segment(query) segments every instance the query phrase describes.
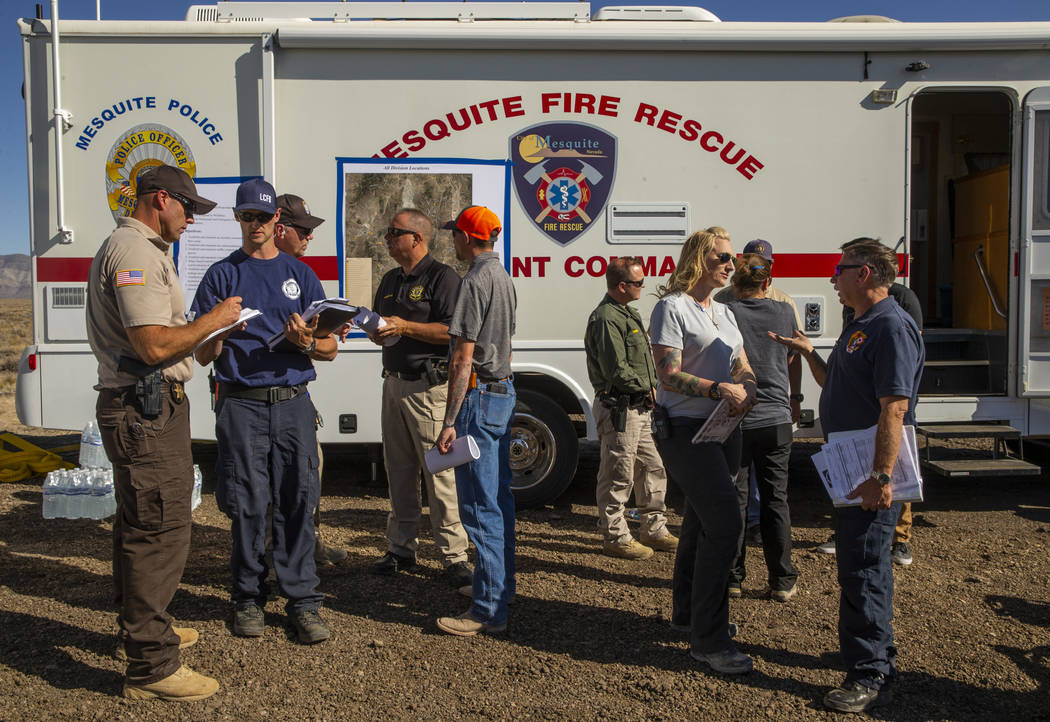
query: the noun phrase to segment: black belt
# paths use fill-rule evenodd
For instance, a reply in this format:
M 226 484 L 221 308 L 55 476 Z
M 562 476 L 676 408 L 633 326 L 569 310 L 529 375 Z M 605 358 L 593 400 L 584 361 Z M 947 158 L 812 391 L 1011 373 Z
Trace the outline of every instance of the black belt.
M 308 384 L 304 383 L 292 386 L 250 387 L 237 384 L 219 383 L 218 389 L 219 396 L 264 401 L 271 405 L 296 398 L 306 392 Z
M 384 369 L 382 372 L 382 378 L 393 377 L 406 381 L 417 381 L 423 378 L 423 374 L 419 372 L 412 373 L 408 372 L 403 372 Z

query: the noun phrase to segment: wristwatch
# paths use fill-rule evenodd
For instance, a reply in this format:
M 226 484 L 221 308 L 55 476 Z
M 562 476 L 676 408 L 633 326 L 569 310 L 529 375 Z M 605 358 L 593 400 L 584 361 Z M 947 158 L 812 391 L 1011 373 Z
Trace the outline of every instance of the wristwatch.
M 891 481 L 891 476 L 885 473 L 876 471 L 873 470 L 868 478 L 876 480 L 882 487 L 889 485 Z
M 300 347 L 300 351 L 304 354 L 310 354 L 315 350 L 316 346 L 316 339 L 313 339 L 310 345 L 306 347 Z
M 804 394 L 799 393 L 797 394 L 790 394 L 790 400 L 800 402 L 800 403 L 804 401 Z
M 711 399 L 717 401 L 721 400 L 722 396 L 719 388 L 719 384 L 720 383 L 716 382 L 709 387 L 708 396 Z

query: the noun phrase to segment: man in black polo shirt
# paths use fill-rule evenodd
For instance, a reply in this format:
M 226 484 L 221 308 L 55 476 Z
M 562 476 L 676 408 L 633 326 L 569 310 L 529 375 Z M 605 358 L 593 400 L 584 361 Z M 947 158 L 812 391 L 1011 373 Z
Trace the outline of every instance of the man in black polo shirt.
M 402 209 L 395 214 L 384 236 L 389 254 L 400 265 L 385 274 L 376 292 L 373 309 L 382 315 L 387 325 L 370 338 L 379 345 L 398 335 L 401 339 L 383 348 L 382 432 L 391 506 L 387 527 L 388 552 L 371 566 L 375 574 L 392 574 L 415 565 L 421 507 L 419 476 L 421 471 L 426 482 L 433 533 L 450 584 L 457 588 L 471 584 L 473 572 L 467 561 L 468 538 L 460 520 L 455 475 L 452 469 L 431 476 L 423 461 L 424 452 L 433 447 L 442 428 L 447 392 L 448 325 L 457 299 L 460 279 L 453 269 L 428 255 L 436 231 L 430 217 L 415 209 Z

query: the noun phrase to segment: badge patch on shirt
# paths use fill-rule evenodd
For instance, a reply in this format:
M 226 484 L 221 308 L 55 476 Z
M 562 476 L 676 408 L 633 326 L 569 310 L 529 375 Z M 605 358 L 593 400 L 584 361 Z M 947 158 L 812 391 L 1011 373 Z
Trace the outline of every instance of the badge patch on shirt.
M 408 298 L 412 301 L 419 301 L 423 297 L 424 289 L 423 285 L 417 285 L 410 290 Z
M 856 331 L 850 338 L 846 346 L 847 353 L 852 353 L 860 347 L 867 340 L 867 335 L 862 331 Z
M 144 269 L 129 269 L 125 270 L 118 270 L 116 276 L 116 287 L 139 285 L 145 285 L 145 278 Z
M 299 298 L 301 291 L 299 285 L 295 280 L 290 278 L 285 281 L 282 285 L 282 291 L 286 297 L 293 300 Z

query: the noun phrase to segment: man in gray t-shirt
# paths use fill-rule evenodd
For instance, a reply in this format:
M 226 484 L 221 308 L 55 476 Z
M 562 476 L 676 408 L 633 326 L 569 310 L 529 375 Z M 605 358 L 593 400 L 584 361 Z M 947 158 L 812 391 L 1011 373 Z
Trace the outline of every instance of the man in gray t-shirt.
M 510 424 L 517 398 L 511 376 L 511 338 L 515 329 L 516 295 L 511 281 L 492 246 L 502 228 L 497 216 L 484 206 L 470 206 L 442 227 L 451 230 L 458 259 L 472 262 L 462 282 L 449 327 L 451 342 L 448 394 L 443 428 L 435 444 L 441 454 L 448 454 L 456 437 L 471 436 L 479 452 L 478 458 L 455 469 L 461 521 L 477 551 L 473 582 L 459 591 L 473 599 L 471 607 L 460 616 L 438 618 L 437 625 L 442 631 L 459 636 L 474 636 L 481 632 L 498 633 L 506 629 L 508 601 L 515 595 L 515 573 L 514 506 L 509 460 Z

